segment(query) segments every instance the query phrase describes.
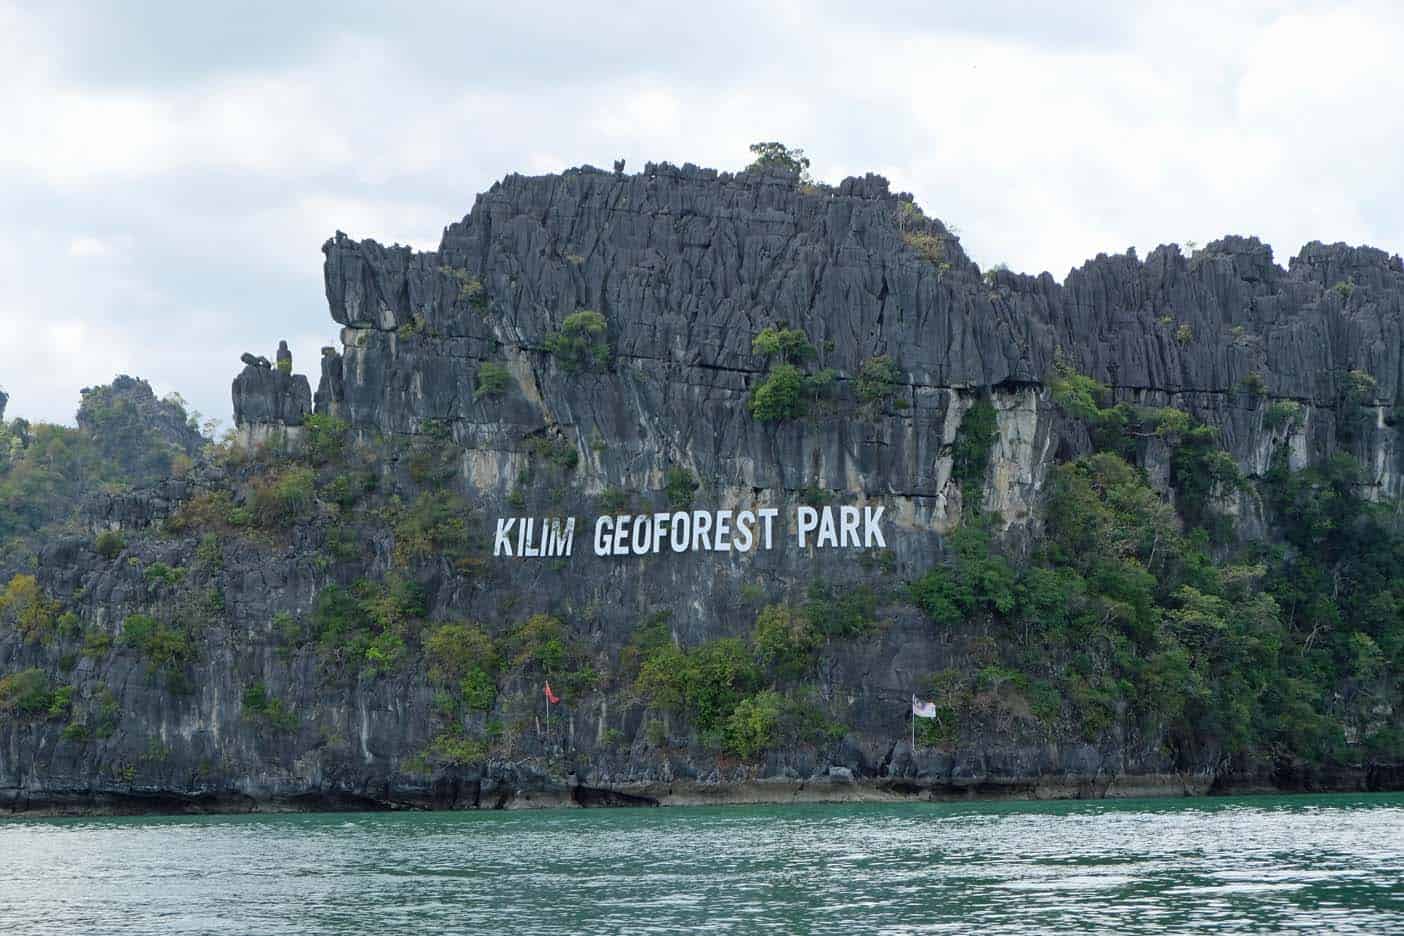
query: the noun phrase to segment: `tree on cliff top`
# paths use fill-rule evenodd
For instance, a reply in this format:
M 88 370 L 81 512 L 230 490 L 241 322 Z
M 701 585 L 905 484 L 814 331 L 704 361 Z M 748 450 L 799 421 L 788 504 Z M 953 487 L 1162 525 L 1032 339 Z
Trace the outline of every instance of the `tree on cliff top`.
M 810 161 L 801 148 L 791 148 L 779 142 L 756 142 L 748 148 L 756 157 L 747 170 L 778 168 L 795 173 L 801 183 L 807 184 L 812 181 L 809 171 Z

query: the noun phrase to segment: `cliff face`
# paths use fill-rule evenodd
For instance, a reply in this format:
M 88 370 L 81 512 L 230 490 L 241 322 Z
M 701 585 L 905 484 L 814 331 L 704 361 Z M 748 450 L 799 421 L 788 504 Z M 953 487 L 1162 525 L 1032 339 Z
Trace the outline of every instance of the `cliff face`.
M 969 791 L 1085 795 L 1268 782 L 1285 774 L 1266 754 L 1236 755 L 1213 733 L 1181 747 L 1127 717 L 1096 731 L 1015 710 L 969 712 L 941 743 L 907 744 L 906 701 L 937 673 L 978 670 L 992 617 L 936 628 L 904 589 L 943 556 L 974 500 L 1012 557 L 1037 551 L 1051 472 L 1095 447 L 1092 430 L 1055 401 L 1051 376 L 1079 372 L 1107 386 L 1105 405 L 1178 410 L 1209 429 L 1248 482 L 1267 476 L 1278 454 L 1294 470 L 1344 451 L 1366 466 L 1360 492 L 1382 502 L 1400 496 L 1404 469 L 1392 411 L 1399 396 L 1404 263 L 1375 249 L 1309 244 L 1283 270 L 1257 239 L 1228 237 L 1187 257 L 1173 244 L 1147 257 L 1098 255 L 1064 280 L 977 269 L 952 233 L 876 176 L 808 187 L 781 170 L 741 174 L 651 164 L 637 176 L 586 169 L 496 183 L 430 254 L 337 236 L 324 246 L 327 296 L 341 347 L 324 349 L 317 392 L 287 364 L 249 356 L 233 388 L 239 447 L 176 478 L 90 497 L 68 535 L 55 536 L 37 561 L 38 583 L 78 629 L 47 642 L 0 631 L 0 673 L 32 667 L 74 687 L 73 720 L 10 717 L 0 728 L 0 795 L 17 808 L 234 803 L 498 805 L 571 796 L 580 802 L 681 801 L 712 796 L 820 797 Z M 828 639 L 800 680 L 769 670 L 755 684 L 800 685 L 835 728 L 744 749 L 719 747 L 637 670 L 646 623 L 681 649 L 749 635 L 762 605 L 797 604 L 816 587 L 834 604 L 846 592 L 872 594 L 876 626 Z M 776 510 L 789 537 L 800 505 L 882 507 L 886 549 L 798 549 L 791 539 L 770 550 L 597 557 L 590 548 L 597 515 L 674 510 L 686 502 L 701 510 Z M 752 345 L 766 327 L 797 328 L 812 348 L 805 379 L 832 370 L 802 419 L 760 420 L 748 404 L 778 362 Z M 575 553 L 567 559 L 494 557 L 496 519 L 576 516 Z M 444 663 L 445 645 L 466 646 L 480 632 L 497 641 L 486 704 L 445 703 L 444 690 L 477 671 Z M 1273 538 L 1260 488 L 1248 483 L 1214 491 L 1214 506 L 1244 542 Z M 1126 451 L 1164 499 L 1176 501 L 1172 443 L 1148 431 Z M 977 479 L 960 477 L 960 428 L 977 405 L 993 408 L 993 429 Z M 370 646 L 331 645 L 336 595 L 357 596 Z M 1290 783 L 1391 783 L 1389 769 L 1306 765 Z M 191 644 L 157 663 L 132 614 L 190 636 Z M 568 690 L 549 736 L 540 723 L 542 678 Z M 865 367 L 885 358 L 895 369 L 876 394 L 864 386 Z M 522 632 L 544 614 L 563 630 L 533 644 Z M 123 538 L 106 556 L 92 538 L 102 530 Z M 602 315 L 603 331 L 579 328 L 582 309 Z

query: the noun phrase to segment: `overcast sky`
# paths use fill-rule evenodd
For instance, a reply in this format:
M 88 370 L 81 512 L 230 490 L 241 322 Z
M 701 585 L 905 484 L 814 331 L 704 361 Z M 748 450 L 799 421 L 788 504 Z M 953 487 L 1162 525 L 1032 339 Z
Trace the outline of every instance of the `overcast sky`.
M 81 389 L 125 372 L 150 379 L 159 393 L 178 391 L 206 415 L 232 420 L 229 387 L 244 349 L 271 356 L 279 337 L 290 339 L 298 370 L 316 376 L 316 349 L 336 338 L 322 292 L 320 245 L 334 230 L 433 250 L 444 225 L 465 215 L 477 193 L 508 172 L 543 173 L 625 157 L 633 171 L 649 159 L 741 169 L 751 141 L 776 139 L 806 148 L 822 181 L 877 170 L 958 231 L 975 261 L 1059 276 L 1097 253 L 1244 233 L 1267 239 L 1283 266 L 1308 239 L 1374 244 L 1395 253 L 1403 249 L 1404 19 L 1391 3 L 1162 3 L 1143 13 L 1128 3 L 917 2 L 809 3 L 505 3 L 263 2 L 0 3 L 0 385 L 13 396 L 7 415 L 70 422 Z

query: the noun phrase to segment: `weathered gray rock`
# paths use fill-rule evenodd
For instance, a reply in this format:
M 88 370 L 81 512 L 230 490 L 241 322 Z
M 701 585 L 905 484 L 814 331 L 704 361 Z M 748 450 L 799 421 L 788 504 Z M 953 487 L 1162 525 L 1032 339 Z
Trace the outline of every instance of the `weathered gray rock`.
M 246 352 L 241 358 L 246 366 L 233 382 L 232 391 L 235 425 L 240 428 L 275 426 L 299 427 L 312 411 L 312 396 L 310 386 L 305 376 L 291 373 L 291 356 L 285 341 L 280 343 L 278 353 L 279 367 L 275 368 L 264 358 L 255 358 Z
M 382 485 L 406 484 L 418 445 L 451 442 L 451 489 L 470 505 L 466 523 L 483 536 L 497 515 L 600 515 L 604 492 L 625 494 L 639 511 L 665 509 L 668 469 L 693 471 L 699 507 L 793 506 L 806 488 L 887 510 L 891 566 L 884 571 L 835 550 L 600 559 L 589 555 L 589 528 L 580 529 L 571 562 L 484 562 L 467 576 L 433 555 L 405 574 L 390 528 L 359 528 L 353 557 L 328 552 L 327 534 L 345 517 L 320 514 L 273 542 L 233 535 L 195 564 L 195 536 L 134 538 L 120 561 L 101 561 L 83 536 L 51 543 L 39 564 L 46 589 L 118 638 L 126 615 L 176 596 L 141 570 L 158 562 L 187 569 L 217 595 L 185 696 L 164 691 L 119 640 L 110 658 L 77 660 L 72 679 L 90 699 L 104 686 L 119 694 L 122 728 L 106 739 L 63 739 L 60 725 L 0 728 L 0 802 L 17 806 L 158 804 L 171 808 L 482 806 L 708 801 L 728 790 L 777 799 L 808 795 L 1114 795 L 1117 789 L 1201 791 L 1222 775 L 1224 755 L 1212 745 L 1173 765 L 1157 739 L 1054 737 L 1021 721 L 999 734 L 966 725 L 952 745 L 910 749 L 905 712 L 911 690 L 931 673 L 969 665 L 970 632 L 939 633 L 909 606 L 884 607 L 882 632 L 827 658 L 816 690 L 841 710 L 847 736 L 829 743 L 778 748 L 753 765 L 718 757 L 676 723 L 645 730 L 655 717 L 618 685 L 588 691 L 558 712 L 554 748 L 541 739 L 534 706 L 492 712 L 504 735 L 486 762 L 426 776 L 409 765 L 436 733 L 435 698 L 421 669 L 354 677 L 330 671 L 313 646 L 290 651 L 273 622 L 306 622 L 325 587 L 412 573 L 433 621 L 477 621 L 499 632 L 539 611 L 567 619 L 602 671 L 618 661 L 639 623 L 662 613 L 680 644 L 748 633 L 758 602 L 803 595 L 810 583 L 902 582 L 931 566 L 962 509 L 949 448 L 977 390 L 990 392 L 999 426 L 983 496 L 1014 533 L 1034 523 L 1049 466 L 1088 447 L 1087 431 L 1058 415 L 1043 381 L 1061 358 L 1112 386 L 1119 400 L 1177 406 L 1212 425 L 1245 472 L 1260 476 L 1280 444 L 1297 465 L 1346 446 L 1370 466 L 1381 494 L 1401 494 L 1404 450 L 1389 419 L 1400 392 L 1402 262 L 1373 249 L 1309 243 L 1284 271 L 1257 239 L 1227 237 L 1188 257 L 1177 247 L 1093 259 L 1062 279 L 978 269 L 943 223 L 924 217 L 879 175 L 808 188 L 782 170 L 733 173 L 655 163 L 630 176 L 618 165 L 540 177 L 510 176 L 490 188 L 429 254 L 337 235 L 324 246 L 327 297 L 342 349 L 323 349 L 315 412 L 344 418 Z M 751 351 L 756 331 L 779 322 L 803 329 L 837 379 L 834 396 L 813 418 L 777 425 L 752 420 L 744 403 L 769 364 Z M 235 419 L 247 446 L 298 429 L 315 409 L 307 380 L 250 354 L 233 385 Z M 217 484 L 206 467 L 191 478 L 92 499 L 84 508 L 88 529 L 158 530 L 180 501 Z M 548 336 L 583 308 L 607 318 L 610 367 L 571 376 L 545 349 Z M 1358 368 L 1377 380 L 1376 422 L 1345 442 L 1337 429 L 1344 374 Z M 888 354 L 904 375 L 897 398 L 884 408 L 861 407 L 853 383 L 865 359 Z M 299 715 L 295 728 L 275 732 L 243 708 L 243 692 L 256 682 Z M 50 663 L 41 647 L 0 639 L 0 671 Z M 1148 440 L 1138 454 L 1153 483 L 1168 489 L 1168 448 Z M 1272 398 L 1303 403 L 1301 424 L 1267 428 L 1264 409 Z M 542 468 L 541 441 L 562 443 L 579 461 L 569 474 Z M 1244 531 L 1262 528 L 1262 507 L 1241 494 L 1228 508 Z M 505 393 L 481 394 L 477 375 L 491 361 L 511 376 Z M 513 676 L 499 698 L 540 702 L 540 684 Z M 1270 784 L 1275 765 L 1255 765 L 1251 774 Z M 1295 784 L 1363 781 L 1302 775 Z M 1251 374 L 1261 378 L 1263 395 L 1244 389 Z M 247 511 L 247 491 L 228 506 Z

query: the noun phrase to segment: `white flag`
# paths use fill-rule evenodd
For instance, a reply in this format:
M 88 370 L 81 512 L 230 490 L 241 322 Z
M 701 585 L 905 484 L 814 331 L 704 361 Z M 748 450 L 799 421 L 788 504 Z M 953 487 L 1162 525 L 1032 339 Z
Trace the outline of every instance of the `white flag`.
M 935 701 L 920 701 L 914 694 L 912 697 L 912 716 L 930 719 L 937 718 L 937 711 Z

